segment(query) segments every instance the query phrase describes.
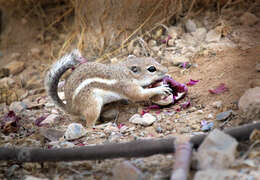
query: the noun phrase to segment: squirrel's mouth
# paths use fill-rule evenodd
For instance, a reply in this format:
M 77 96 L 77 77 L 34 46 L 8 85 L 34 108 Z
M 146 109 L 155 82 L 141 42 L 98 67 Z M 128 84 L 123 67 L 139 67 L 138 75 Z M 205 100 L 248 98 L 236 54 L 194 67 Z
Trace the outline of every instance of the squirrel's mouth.
M 171 77 L 170 76 L 166 76 L 162 78 L 162 79 L 155 82 L 148 86 L 148 88 L 151 88 L 159 86 L 163 84 L 166 84 L 171 88 L 172 92 L 168 96 L 158 95 L 152 98 L 152 102 L 159 105 L 163 106 L 173 104 L 184 97 L 187 94 L 188 90 L 187 86 L 176 81 Z

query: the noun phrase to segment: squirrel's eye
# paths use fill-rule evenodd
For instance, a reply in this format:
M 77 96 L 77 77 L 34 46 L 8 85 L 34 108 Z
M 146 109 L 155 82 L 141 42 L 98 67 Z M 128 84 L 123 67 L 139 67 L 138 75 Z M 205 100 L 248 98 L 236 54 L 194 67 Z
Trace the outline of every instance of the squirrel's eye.
M 147 70 L 150 72 L 155 72 L 156 70 L 157 69 L 153 66 L 150 66 Z

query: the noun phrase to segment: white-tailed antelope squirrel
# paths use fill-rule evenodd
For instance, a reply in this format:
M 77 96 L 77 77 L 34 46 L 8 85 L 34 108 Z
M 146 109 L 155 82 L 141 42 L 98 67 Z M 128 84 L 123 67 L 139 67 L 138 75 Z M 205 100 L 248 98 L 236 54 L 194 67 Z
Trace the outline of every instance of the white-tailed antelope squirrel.
M 154 59 L 149 57 L 130 57 L 126 60 L 115 64 L 104 64 L 93 62 L 86 62 L 77 67 L 71 74 L 66 81 L 64 89 L 65 89 L 65 96 L 66 104 L 60 99 L 57 93 L 58 83 L 60 78 L 65 71 L 84 61 L 84 59 L 78 50 L 75 50 L 64 56 L 54 64 L 48 72 L 45 79 L 45 87 L 49 96 L 58 107 L 74 115 L 83 116 L 86 120 L 87 126 L 90 127 L 96 123 L 100 115 L 103 105 L 111 102 L 126 99 L 133 101 L 142 101 L 147 100 L 156 95 L 164 95 L 168 94 L 172 91 L 167 85 L 163 85 L 152 88 L 145 88 L 153 83 L 164 78 L 168 70 Z

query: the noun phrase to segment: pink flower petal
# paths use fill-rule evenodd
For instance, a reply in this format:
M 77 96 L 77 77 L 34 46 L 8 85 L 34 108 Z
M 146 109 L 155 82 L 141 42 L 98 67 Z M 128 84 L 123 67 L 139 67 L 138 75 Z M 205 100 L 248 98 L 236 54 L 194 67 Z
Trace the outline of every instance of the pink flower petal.
M 220 94 L 226 91 L 228 91 L 228 88 L 224 86 L 226 85 L 223 83 L 222 83 L 214 89 L 212 90 L 210 90 L 208 91 L 212 94 Z
M 190 100 L 180 105 L 182 109 L 185 109 L 189 107 L 191 103 L 190 104 Z
M 149 105 L 147 109 L 151 110 L 156 109 L 160 109 L 159 105 L 150 105 L 150 107 Z
M 38 118 L 35 120 L 35 125 L 39 127 L 42 126 L 41 122 L 45 120 L 47 117 L 48 116 L 42 116 Z
M 160 114 L 162 112 L 160 110 L 155 112 L 156 114 Z
M 126 126 L 122 123 L 121 122 L 118 126 L 119 129 L 123 127 L 124 126 Z
M 200 81 L 198 80 L 189 79 L 191 80 L 187 83 L 186 84 L 186 85 L 191 86 L 192 86 L 198 83 Z

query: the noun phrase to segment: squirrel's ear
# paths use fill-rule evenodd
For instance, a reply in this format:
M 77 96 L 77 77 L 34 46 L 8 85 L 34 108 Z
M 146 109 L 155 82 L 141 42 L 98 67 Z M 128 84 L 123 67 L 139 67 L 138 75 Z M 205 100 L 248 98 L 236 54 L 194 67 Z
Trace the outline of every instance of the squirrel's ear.
M 130 69 L 132 72 L 137 73 L 141 71 L 141 68 L 137 66 L 131 66 Z

